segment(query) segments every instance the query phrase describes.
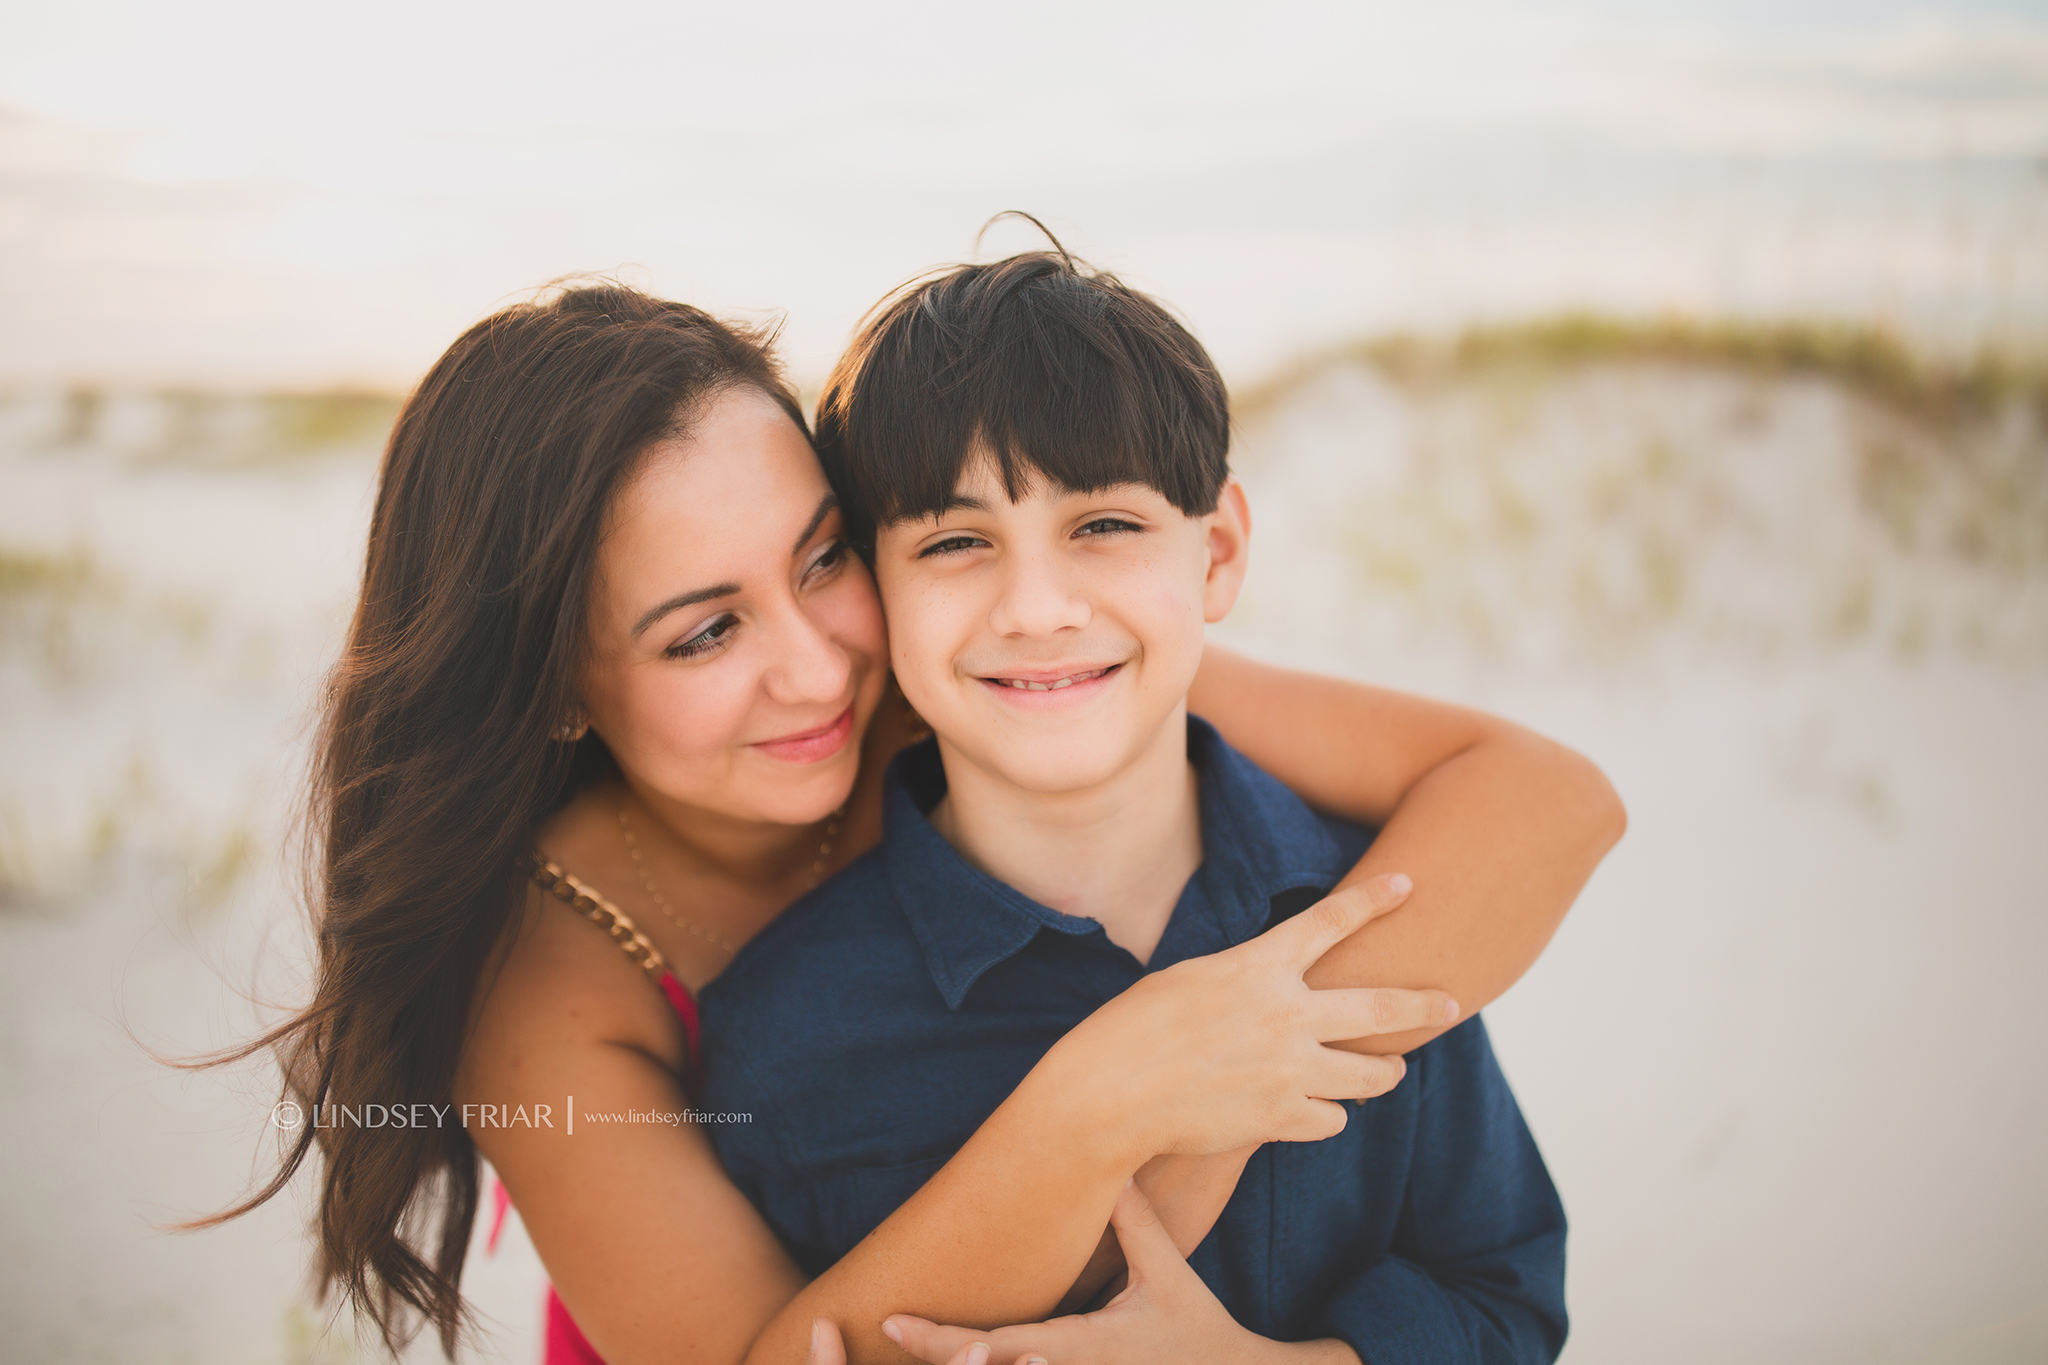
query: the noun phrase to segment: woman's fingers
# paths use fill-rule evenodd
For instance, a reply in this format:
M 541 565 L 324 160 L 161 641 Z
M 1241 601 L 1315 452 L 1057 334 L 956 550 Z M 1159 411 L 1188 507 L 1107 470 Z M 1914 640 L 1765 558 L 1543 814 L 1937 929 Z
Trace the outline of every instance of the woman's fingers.
M 1302 974 L 1332 946 L 1405 901 L 1412 889 L 1407 876 L 1382 875 L 1333 895 L 1250 941 L 1211 956 L 1179 962 L 1146 976 L 1064 1038 L 1051 1055 L 1073 1059 L 1074 1089 L 1139 1152 L 1213 1153 L 1275 1140 L 1297 1141 L 1342 1130 L 1342 1112 L 1315 1108 L 1315 1101 L 1341 1101 L 1384 1093 L 1399 1079 L 1399 1070 L 1367 1072 L 1351 1061 L 1342 1069 L 1318 1054 L 1339 1052 L 1322 1044 L 1445 1026 L 1455 1018 L 1456 1005 L 1440 992 L 1309 989 Z
M 1352 935 L 1376 917 L 1397 908 L 1409 896 L 1413 885 L 1407 876 L 1398 873 L 1379 876 L 1357 885 L 1338 890 L 1262 935 L 1261 940 L 1293 967 L 1304 972 L 1338 942 Z
M 1460 1011 L 1457 1002 L 1443 991 L 1390 988 L 1330 988 L 1311 991 L 1307 1004 L 1319 1041 L 1330 1042 L 1444 1026 L 1455 1021 Z
M 885 1320 L 882 1330 L 908 1353 L 933 1365 L 1046 1365 L 1046 1348 L 1038 1338 L 1057 1334 L 1057 1324 L 1037 1324 L 1002 1328 L 992 1333 L 938 1324 L 907 1314 L 896 1314 Z
M 1180 1273 L 1192 1274 L 1185 1259 L 1148 1198 L 1134 1180 L 1126 1183 L 1112 1212 L 1112 1225 L 1123 1251 L 1129 1274 L 1129 1284 L 1106 1306 L 1113 1306 L 1145 1287 Z
M 813 1320 L 806 1365 L 846 1365 L 846 1357 L 842 1338 L 835 1324 L 828 1319 L 820 1317 Z
M 1311 1074 L 1308 1098 L 1336 1101 L 1355 1100 L 1374 1098 L 1392 1091 L 1405 1076 L 1407 1062 L 1403 1057 L 1356 1054 L 1336 1049 L 1324 1049 Z
M 940 1325 L 911 1315 L 897 1314 L 885 1320 L 882 1331 L 911 1354 L 933 1365 L 985 1365 L 991 1356 L 990 1334 L 974 1332 L 970 1329 Z

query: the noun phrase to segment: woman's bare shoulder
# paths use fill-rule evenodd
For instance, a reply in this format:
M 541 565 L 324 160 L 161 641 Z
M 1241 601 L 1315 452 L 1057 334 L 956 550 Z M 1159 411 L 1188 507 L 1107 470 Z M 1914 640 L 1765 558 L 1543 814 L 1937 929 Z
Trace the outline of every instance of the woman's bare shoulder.
M 680 1022 L 656 981 L 603 930 L 537 885 L 529 886 L 480 980 L 458 1078 L 458 1094 L 469 1089 L 475 1098 L 490 1099 L 509 1084 L 522 1084 L 535 1073 L 574 1067 L 576 1057 L 593 1048 L 625 1047 L 640 1052 L 680 1075 L 687 1061 L 687 1042 Z

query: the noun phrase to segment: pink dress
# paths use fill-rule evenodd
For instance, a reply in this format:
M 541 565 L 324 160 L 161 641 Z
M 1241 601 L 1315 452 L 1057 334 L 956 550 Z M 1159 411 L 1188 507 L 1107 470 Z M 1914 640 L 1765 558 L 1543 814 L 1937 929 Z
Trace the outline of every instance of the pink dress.
M 536 856 L 533 879 L 544 889 L 602 928 L 655 980 L 684 1026 L 687 1044 L 685 1085 L 693 1084 L 699 1061 L 699 1018 L 694 998 L 669 968 L 654 945 L 638 932 L 631 920 L 592 889 L 556 865 Z M 605 1365 L 582 1333 L 551 1285 L 547 1294 L 544 1365 Z M 486 1249 L 495 1251 L 511 1201 L 501 1180 L 494 1187 L 494 1218 Z

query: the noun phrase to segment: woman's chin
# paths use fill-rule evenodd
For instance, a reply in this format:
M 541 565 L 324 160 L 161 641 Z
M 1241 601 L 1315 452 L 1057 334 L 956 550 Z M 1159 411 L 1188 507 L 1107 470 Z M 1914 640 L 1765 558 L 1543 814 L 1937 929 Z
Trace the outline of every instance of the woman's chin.
M 852 762 L 833 762 L 819 765 L 819 770 L 803 774 L 777 774 L 782 780 L 764 784 L 765 790 L 758 790 L 755 806 L 762 822 L 791 825 L 807 825 L 826 820 L 845 805 L 851 794 L 857 774 L 857 765 Z

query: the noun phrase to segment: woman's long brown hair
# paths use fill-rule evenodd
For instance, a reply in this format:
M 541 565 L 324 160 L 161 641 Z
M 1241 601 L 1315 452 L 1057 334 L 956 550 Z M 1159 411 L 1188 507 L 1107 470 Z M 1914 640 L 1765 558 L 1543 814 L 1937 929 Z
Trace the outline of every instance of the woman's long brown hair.
M 233 1056 L 274 1049 L 287 1095 L 309 1116 L 332 1105 L 448 1105 L 478 977 L 523 900 L 521 864 L 543 819 L 608 758 L 595 736 L 570 745 L 555 736 L 575 708 L 593 560 L 613 492 L 651 442 L 679 433 L 707 396 L 750 384 L 779 400 L 801 429 L 804 419 L 769 350 L 772 338 L 618 285 L 580 286 L 501 311 L 467 331 L 427 374 L 398 417 L 381 466 L 359 604 L 326 692 L 308 796 L 309 895 L 317 937 L 317 976 L 310 1005 Z M 426 1321 L 451 1359 L 469 1320 L 458 1287 L 478 1203 L 479 1159 L 462 1126 L 403 1128 L 318 1127 L 299 1126 L 271 1180 L 248 1200 L 198 1225 L 232 1219 L 278 1194 L 318 1147 L 317 1277 L 323 1296 L 339 1292 L 396 1353 Z

